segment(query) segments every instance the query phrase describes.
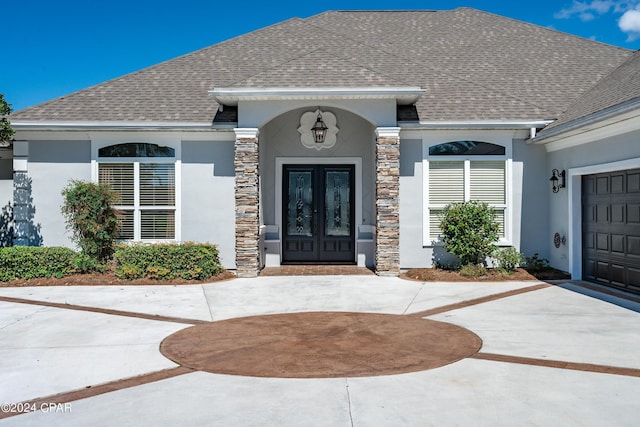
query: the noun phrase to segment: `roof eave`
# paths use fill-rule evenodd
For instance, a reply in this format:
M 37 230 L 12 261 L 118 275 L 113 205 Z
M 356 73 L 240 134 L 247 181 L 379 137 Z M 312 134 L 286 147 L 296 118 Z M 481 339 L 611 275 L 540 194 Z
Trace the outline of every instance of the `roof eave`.
M 548 125 L 553 120 L 534 119 L 529 120 L 448 120 L 430 121 L 408 122 L 399 122 L 399 126 L 409 129 L 525 129 L 540 128 Z
M 190 130 L 194 131 L 199 130 L 214 130 L 211 122 L 154 122 L 132 121 L 47 121 L 25 120 L 10 121 L 12 128 L 17 131 L 31 131 L 36 130 L 41 131 L 52 130 L 50 131 L 99 130 Z
M 640 97 L 635 99 L 604 109 L 592 114 L 555 126 L 550 129 L 544 129 L 534 138 L 529 141 L 534 144 L 547 144 L 577 135 L 592 130 L 608 126 L 628 119 L 640 115 Z
M 385 99 L 394 99 L 399 105 L 409 105 L 415 103 L 426 91 L 419 87 L 354 87 L 350 88 L 340 87 L 326 87 L 318 88 L 310 87 L 308 88 L 218 88 L 210 90 L 209 94 L 221 105 L 236 105 L 241 101 L 278 101 L 301 100 L 349 100 L 358 99 L 362 100 Z

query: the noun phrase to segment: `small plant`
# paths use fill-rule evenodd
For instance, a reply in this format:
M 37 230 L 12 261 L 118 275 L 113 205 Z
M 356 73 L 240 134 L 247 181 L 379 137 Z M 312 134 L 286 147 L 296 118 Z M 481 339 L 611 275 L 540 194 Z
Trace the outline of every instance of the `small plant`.
M 488 255 L 494 252 L 496 247 L 494 243 L 499 239 L 499 225 L 495 219 L 495 212 L 486 203 L 477 201 L 470 201 L 461 203 L 453 203 L 445 206 L 440 227 L 442 231 L 445 250 L 459 258 L 462 265 L 473 264 L 481 264 L 485 262 Z
M 460 270 L 461 266 L 459 262 L 445 262 L 435 261 L 433 265 L 433 268 L 447 271 L 456 271 Z
M 14 209 L 10 201 L 8 204 L 0 209 L 0 247 L 8 247 L 13 246 L 14 230 Z
M 10 122 L 8 118 L 12 111 L 10 104 L 7 103 L 4 98 L 4 95 L 0 93 L 0 143 L 7 143 L 11 141 L 15 132 L 12 128 Z
M 497 268 L 502 271 L 508 273 L 513 273 L 520 265 L 522 261 L 522 254 L 513 247 L 508 247 L 496 250 L 493 255 L 497 263 Z
M 72 240 L 78 244 L 84 253 L 100 261 L 108 259 L 113 253 L 115 249 L 115 240 L 120 224 L 117 212 L 112 206 L 119 200 L 117 195 L 108 185 L 72 180 L 62 192 L 64 199 L 62 210 L 67 223 L 67 229 L 72 231 Z
M 525 257 L 525 266 L 528 271 L 534 272 L 538 272 L 547 270 L 550 268 L 549 264 L 549 260 L 545 258 L 540 258 L 538 253 L 534 253 L 534 255 L 530 257 Z
M 460 275 L 467 277 L 476 278 L 488 275 L 487 269 L 483 265 L 477 264 L 468 264 L 463 266 L 460 270 Z

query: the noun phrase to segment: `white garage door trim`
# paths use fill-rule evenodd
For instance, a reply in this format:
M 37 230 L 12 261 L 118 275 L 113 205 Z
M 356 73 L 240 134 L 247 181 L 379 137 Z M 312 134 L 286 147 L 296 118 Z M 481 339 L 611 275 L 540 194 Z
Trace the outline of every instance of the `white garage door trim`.
M 573 280 L 582 280 L 582 199 L 582 176 L 600 173 L 604 173 L 639 168 L 640 166 L 640 158 L 635 158 L 621 161 L 600 164 L 568 169 L 568 199 L 569 225 L 569 241 L 571 246 L 569 253 L 569 263 L 571 276 Z

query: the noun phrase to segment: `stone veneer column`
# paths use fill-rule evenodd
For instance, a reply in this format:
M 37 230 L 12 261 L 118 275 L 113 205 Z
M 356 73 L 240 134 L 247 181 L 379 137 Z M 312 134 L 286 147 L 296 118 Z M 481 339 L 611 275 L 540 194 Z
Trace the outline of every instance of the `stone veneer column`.
M 375 254 L 376 274 L 383 276 L 397 276 L 399 272 L 399 180 L 400 128 L 392 127 L 383 127 L 375 129 L 377 137 L 376 146 L 376 231 Z
M 257 128 L 238 128 L 234 130 L 236 135 L 235 148 L 235 215 L 236 221 L 235 242 L 237 277 L 257 277 L 259 270 L 259 231 L 260 227 L 259 218 L 259 145 Z

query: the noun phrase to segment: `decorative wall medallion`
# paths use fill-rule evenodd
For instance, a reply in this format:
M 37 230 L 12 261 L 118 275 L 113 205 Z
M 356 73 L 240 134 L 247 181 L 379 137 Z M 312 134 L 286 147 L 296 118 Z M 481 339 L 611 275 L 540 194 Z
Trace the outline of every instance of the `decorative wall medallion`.
M 298 131 L 301 135 L 301 142 L 303 146 L 310 149 L 314 148 L 319 151 L 325 148 L 330 148 L 334 146 L 337 139 L 336 133 L 338 132 L 336 116 L 332 113 L 318 109 L 313 112 L 306 112 L 301 116 Z M 321 115 L 323 121 L 327 127 L 326 135 L 324 141 L 320 143 L 315 142 L 313 134 L 311 130 L 315 124 L 319 114 Z

